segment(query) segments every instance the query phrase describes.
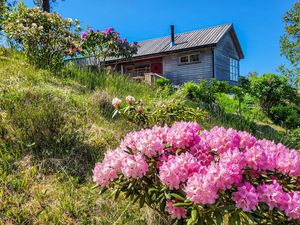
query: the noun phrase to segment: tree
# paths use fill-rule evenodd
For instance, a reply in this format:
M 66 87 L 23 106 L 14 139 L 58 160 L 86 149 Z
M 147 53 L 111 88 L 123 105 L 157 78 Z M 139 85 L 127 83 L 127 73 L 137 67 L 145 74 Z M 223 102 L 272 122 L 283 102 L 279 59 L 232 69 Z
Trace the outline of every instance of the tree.
M 288 77 L 293 81 L 295 85 L 299 87 L 300 81 L 300 15 L 300 2 L 296 2 L 291 9 L 287 12 L 283 18 L 285 25 L 285 32 L 280 41 L 281 43 L 281 55 L 283 55 L 287 58 L 291 65 L 291 69 L 283 69 L 281 65 L 280 70 L 284 72 L 283 74 Z
M 58 1 L 56 0 L 34 0 L 34 3 L 44 11 L 49 12 L 51 11 L 51 3 L 54 3 Z

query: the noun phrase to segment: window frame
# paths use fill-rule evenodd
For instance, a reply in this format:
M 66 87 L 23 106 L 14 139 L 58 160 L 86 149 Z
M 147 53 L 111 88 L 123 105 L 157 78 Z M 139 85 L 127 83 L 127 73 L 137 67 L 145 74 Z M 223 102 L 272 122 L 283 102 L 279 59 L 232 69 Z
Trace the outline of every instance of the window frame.
M 238 80 L 240 76 L 240 67 L 239 60 L 238 60 L 234 58 L 230 58 L 229 68 L 230 76 L 230 81 L 234 81 L 238 82 Z
M 192 54 L 180 55 L 178 58 L 178 65 L 183 65 L 192 64 L 201 63 L 200 57 L 200 53 L 190 53 Z M 197 56 L 198 58 L 198 60 L 196 61 L 191 61 L 191 57 L 193 56 Z M 188 61 L 186 62 L 182 62 L 182 60 L 181 59 L 185 57 L 187 57 Z

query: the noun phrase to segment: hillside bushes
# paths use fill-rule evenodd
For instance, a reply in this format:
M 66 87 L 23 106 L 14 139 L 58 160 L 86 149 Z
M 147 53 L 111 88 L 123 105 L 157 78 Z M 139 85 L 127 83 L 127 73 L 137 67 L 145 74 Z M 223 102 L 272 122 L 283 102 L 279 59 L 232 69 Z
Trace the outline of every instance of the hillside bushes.
M 59 71 L 64 65 L 64 59 L 65 57 L 74 53 L 73 51 L 76 47 L 78 41 L 76 33 L 73 32 L 79 22 L 71 19 L 65 19 L 56 13 L 47 13 L 38 8 L 27 8 L 23 3 L 19 3 L 18 7 L 13 9 L 11 13 L 8 14 L 4 22 L 4 30 L 8 37 L 15 41 L 18 45 L 17 47 L 23 51 L 28 61 L 33 65 L 39 68 L 48 69 L 52 71 Z
M 249 224 L 255 223 L 260 224 L 298 224 L 300 219 L 300 196 L 298 192 L 297 178 L 300 174 L 300 154 L 295 150 L 291 150 L 280 144 L 265 140 L 258 140 L 246 132 L 241 132 L 234 130 L 215 127 L 209 131 L 201 131 L 198 123 L 177 122 L 171 127 L 155 127 L 128 134 L 122 141 L 120 145 L 116 150 L 107 152 L 103 161 L 96 164 L 93 173 L 93 180 L 102 187 L 104 192 L 107 188 L 114 188 L 116 198 L 122 191 L 133 202 L 139 202 L 140 207 L 146 204 L 164 214 L 169 215 L 178 224 L 221 224 L 226 216 L 230 224 L 238 223 Z

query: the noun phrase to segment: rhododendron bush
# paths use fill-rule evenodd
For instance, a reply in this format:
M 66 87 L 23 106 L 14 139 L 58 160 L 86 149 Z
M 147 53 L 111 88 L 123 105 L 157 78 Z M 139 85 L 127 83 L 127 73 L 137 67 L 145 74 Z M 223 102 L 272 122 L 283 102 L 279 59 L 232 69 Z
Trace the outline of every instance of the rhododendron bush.
M 134 202 L 139 202 L 141 207 L 145 204 L 163 214 L 169 215 L 172 219 L 180 224 L 222 224 L 224 221 L 229 224 L 299 224 L 300 218 L 300 198 L 298 181 L 300 173 L 300 154 L 295 150 L 288 149 L 284 145 L 265 140 L 258 140 L 248 133 L 220 127 L 215 127 L 210 130 L 200 130 L 200 126 L 194 122 L 176 122 L 170 127 L 166 126 L 162 127 L 155 126 L 151 129 L 146 129 L 130 133 L 124 138 L 118 148 L 107 152 L 102 162 L 97 163 L 93 171 L 93 180 L 105 190 L 109 188 L 114 188 L 117 196 L 122 192 Z M 119 100 L 114 103 L 119 105 Z
M 90 63 L 102 66 L 104 66 L 107 59 L 110 58 L 125 60 L 131 59 L 133 55 L 137 53 L 138 46 L 137 43 L 129 43 L 126 38 L 120 38 L 120 33 L 116 32 L 114 28 L 107 28 L 102 31 L 96 30 L 89 28 L 87 32 L 83 32 L 81 35 L 80 53 L 88 57 L 92 62 Z

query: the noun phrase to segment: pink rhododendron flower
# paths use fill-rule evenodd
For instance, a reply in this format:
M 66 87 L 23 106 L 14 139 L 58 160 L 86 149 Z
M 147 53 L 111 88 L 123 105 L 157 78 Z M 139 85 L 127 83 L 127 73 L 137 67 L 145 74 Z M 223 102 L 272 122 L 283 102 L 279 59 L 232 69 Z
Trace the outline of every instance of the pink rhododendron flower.
M 212 149 L 219 153 L 225 152 L 226 151 L 230 149 L 234 149 L 240 147 L 240 139 L 241 141 L 239 134 L 236 130 L 229 128 L 231 129 L 226 130 L 225 128 L 221 127 L 213 127 L 209 132 L 205 131 L 201 133 L 201 137 L 204 141 L 208 143 L 211 148 Z
M 218 196 L 217 192 L 218 192 L 214 182 L 209 174 L 205 172 L 200 172 L 202 173 L 196 173 L 188 179 L 188 180 L 185 187 L 184 188 L 187 198 L 197 204 L 214 204 Z
M 269 162 L 268 157 L 265 151 L 258 145 L 259 146 L 254 146 L 251 148 L 246 148 L 245 152 L 244 153 L 245 159 L 247 162 L 247 166 L 255 170 L 265 170 L 274 167 L 274 163 Z
M 255 188 L 249 183 L 247 182 L 242 186 L 238 187 L 238 191 L 233 193 L 232 196 L 232 200 L 235 201 L 236 205 L 237 208 L 241 208 L 243 211 L 248 212 L 255 210 L 258 204 L 258 195 Z
M 127 104 L 130 105 L 131 105 L 135 102 L 135 98 L 132 96 L 127 96 L 125 99 Z
M 179 219 L 186 218 L 186 211 L 185 209 L 181 207 L 177 207 L 173 206 L 174 203 L 170 200 L 168 200 L 166 204 L 165 211 L 169 213 L 171 216 L 171 218 L 175 219 Z
M 108 186 L 110 182 L 117 178 L 118 174 L 121 172 L 122 162 L 124 158 L 125 158 L 127 154 L 121 149 L 119 149 L 112 151 L 108 151 L 105 155 L 104 159 L 102 163 L 97 163 L 93 171 L 93 181 L 103 187 L 107 187 Z
M 84 32 L 81 34 L 81 38 L 85 40 L 87 39 L 87 34 L 88 33 Z
M 112 103 L 113 106 L 117 109 L 119 109 L 122 102 L 119 98 L 113 98 Z
M 285 213 L 289 218 L 290 219 L 300 219 L 300 194 L 295 192 L 293 192 L 288 194 L 287 195 L 287 206 L 284 211 L 285 211 Z
M 195 157 L 189 153 L 184 153 L 178 156 L 176 155 L 172 155 L 166 160 L 168 161 L 163 162 L 159 169 L 159 177 L 163 184 L 164 184 L 170 189 L 179 189 L 179 185 L 183 182 L 185 182 L 188 178 L 189 177 L 200 170 L 202 166 L 200 165 Z
M 238 133 L 240 137 L 240 148 L 244 149 L 245 148 L 250 148 L 254 146 L 257 141 L 255 137 L 254 137 L 250 134 L 248 132 L 242 131 L 244 132 L 240 131 Z
M 280 185 L 276 180 L 275 181 L 274 179 L 272 184 L 264 184 L 257 187 L 258 197 L 259 195 L 259 201 L 264 203 L 267 204 L 271 211 L 274 208 L 278 208 L 282 210 L 285 210 L 287 206 L 287 196 Z
M 130 178 L 139 178 L 145 176 L 148 170 L 148 165 L 145 159 L 142 155 L 129 155 L 123 159 L 122 164 L 121 170 L 125 177 Z
M 106 35 L 108 35 L 114 33 L 114 28 L 107 28 L 102 32 Z
M 185 122 L 175 122 L 171 128 L 170 128 L 168 133 L 167 136 L 167 143 L 171 145 L 173 149 L 184 149 L 189 148 L 199 143 L 200 142 L 200 138 L 198 134 L 200 127 L 197 123 Z

